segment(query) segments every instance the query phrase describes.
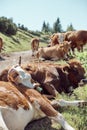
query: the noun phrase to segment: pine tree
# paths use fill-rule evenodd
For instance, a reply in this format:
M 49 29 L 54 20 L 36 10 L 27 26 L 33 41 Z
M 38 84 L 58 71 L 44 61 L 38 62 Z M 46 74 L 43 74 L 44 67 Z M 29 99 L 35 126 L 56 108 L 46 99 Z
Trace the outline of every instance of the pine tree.
M 60 19 L 58 17 L 57 19 L 53 25 L 53 31 L 54 33 L 61 32 L 62 32 L 62 27 L 60 21 Z
M 46 32 L 46 24 L 44 20 L 42 27 L 42 32 Z

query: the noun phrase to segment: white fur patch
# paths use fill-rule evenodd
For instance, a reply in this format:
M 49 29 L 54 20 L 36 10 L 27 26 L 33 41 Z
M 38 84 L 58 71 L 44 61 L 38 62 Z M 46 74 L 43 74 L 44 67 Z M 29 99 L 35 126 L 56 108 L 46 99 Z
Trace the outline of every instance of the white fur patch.
M 0 128 L 4 128 L 2 129 L 0 129 L 1 130 L 24 130 L 25 126 L 30 122 L 33 120 L 41 118 L 45 116 L 45 115 L 41 110 L 39 105 L 38 102 L 33 103 L 35 104 L 30 104 L 29 102 L 29 110 L 24 110 L 24 109 L 20 107 L 20 108 L 16 110 L 12 108 L 8 107 L 2 107 L 1 105 L 0 110 Z
M 14 66 L 9 70 L 8 75 L 9 75 L 11 71 L 15 71 L 20 75 L 16 78 L 18 78 L 17 82 L 18 80 L 18 83 L 24 84 L 23 85 L 30 88 L 34 88 L 35 87 L 31 82 L 31 75 L 30 74 L 25 72 L 20 66 L 15 66 L 17 67 Z
M 58 39 L 59 43 L 63 43 L 64 39 L 64 38 L 63 34 L 59 33 L 58 32 L 59 38 Z
M 52 117 L 52 119 L 61 124 L 62 127 L 66 130 L 76 130 L 74 128 L 69 125 L 63 117 L 62 114 L 58 113 L 58 115 L 54 117 Z

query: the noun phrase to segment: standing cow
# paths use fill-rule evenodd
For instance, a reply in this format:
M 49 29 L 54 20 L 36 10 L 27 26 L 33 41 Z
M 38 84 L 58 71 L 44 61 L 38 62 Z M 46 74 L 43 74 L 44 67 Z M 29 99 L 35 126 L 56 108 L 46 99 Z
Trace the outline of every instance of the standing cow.
M 63 43 L 64 39 L 64 33 L 55 33 L 50 37 L 51 41 L 50 46 L 53 46 L 57 44 Z
M 80 30 L 78 31 L 70 31 L 65 33 L 65 40 L 70 41 L 71 41 L 71 48 L 74 55 L 74 50 L 76 47 L 78 51 L 83 51 L 83 47 L 87 42 L 87 31 L 85 30 Z
M 3 41 L 1 37 L 0 38 L 0 54 L 3 46 Z
M 32 55 L 33 56 L 35 56 L 36 51 L 38 51 L 39 45 L 39 39 L 37 38 L 33 38 L 31 42 Z

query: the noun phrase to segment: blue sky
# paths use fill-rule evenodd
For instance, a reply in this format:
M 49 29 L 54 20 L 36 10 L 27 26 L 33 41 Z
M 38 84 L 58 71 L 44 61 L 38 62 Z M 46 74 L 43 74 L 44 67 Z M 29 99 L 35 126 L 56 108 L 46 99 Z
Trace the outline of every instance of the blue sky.
M 16 24 L 21 23 L 19 24 L 24 24 L 25 27 L 28 27 L 29 30 L 38 30 L 40 31 L 42 27 L 43 21 L 47 22 L 45 23 L 49 22 L 50 26 L 52 27 L 54 22 L 55 22 L 58 17 L 59 17 L 62 27 L 63 30 L 66 30 L 67 26 L 71 24 L 71 22 L 73 26 L 76 30 L 80 30 L 82 29 L 87 30 L 87 0 L 0 0 L 0 17 L 3 16 L 4 16 L 8 18 L 13 18 L 13 20 Z

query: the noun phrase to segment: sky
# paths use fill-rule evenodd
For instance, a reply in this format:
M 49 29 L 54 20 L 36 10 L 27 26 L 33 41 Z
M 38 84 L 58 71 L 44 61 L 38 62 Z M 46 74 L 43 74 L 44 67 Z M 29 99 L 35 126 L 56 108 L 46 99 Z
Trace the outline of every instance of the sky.
M 19 22 L 22 26 L 22 24 L 30 30 L 37 31 L 41 31 L 44 20 L 47 24 L 47 21 L 52 28 L 54 23 L 59 17 L 60 21 L 61 25 L 62 25 L 62 29 L 65 31 L 70 24 L 72 24 L 74 28 L 74 29 L 79 30 L 87 30 L 87 0 L 0 0 L 0 17 L 4 16 L 8 18 L 13 18 L 13 22 L 17 24 L 18 26 Z

